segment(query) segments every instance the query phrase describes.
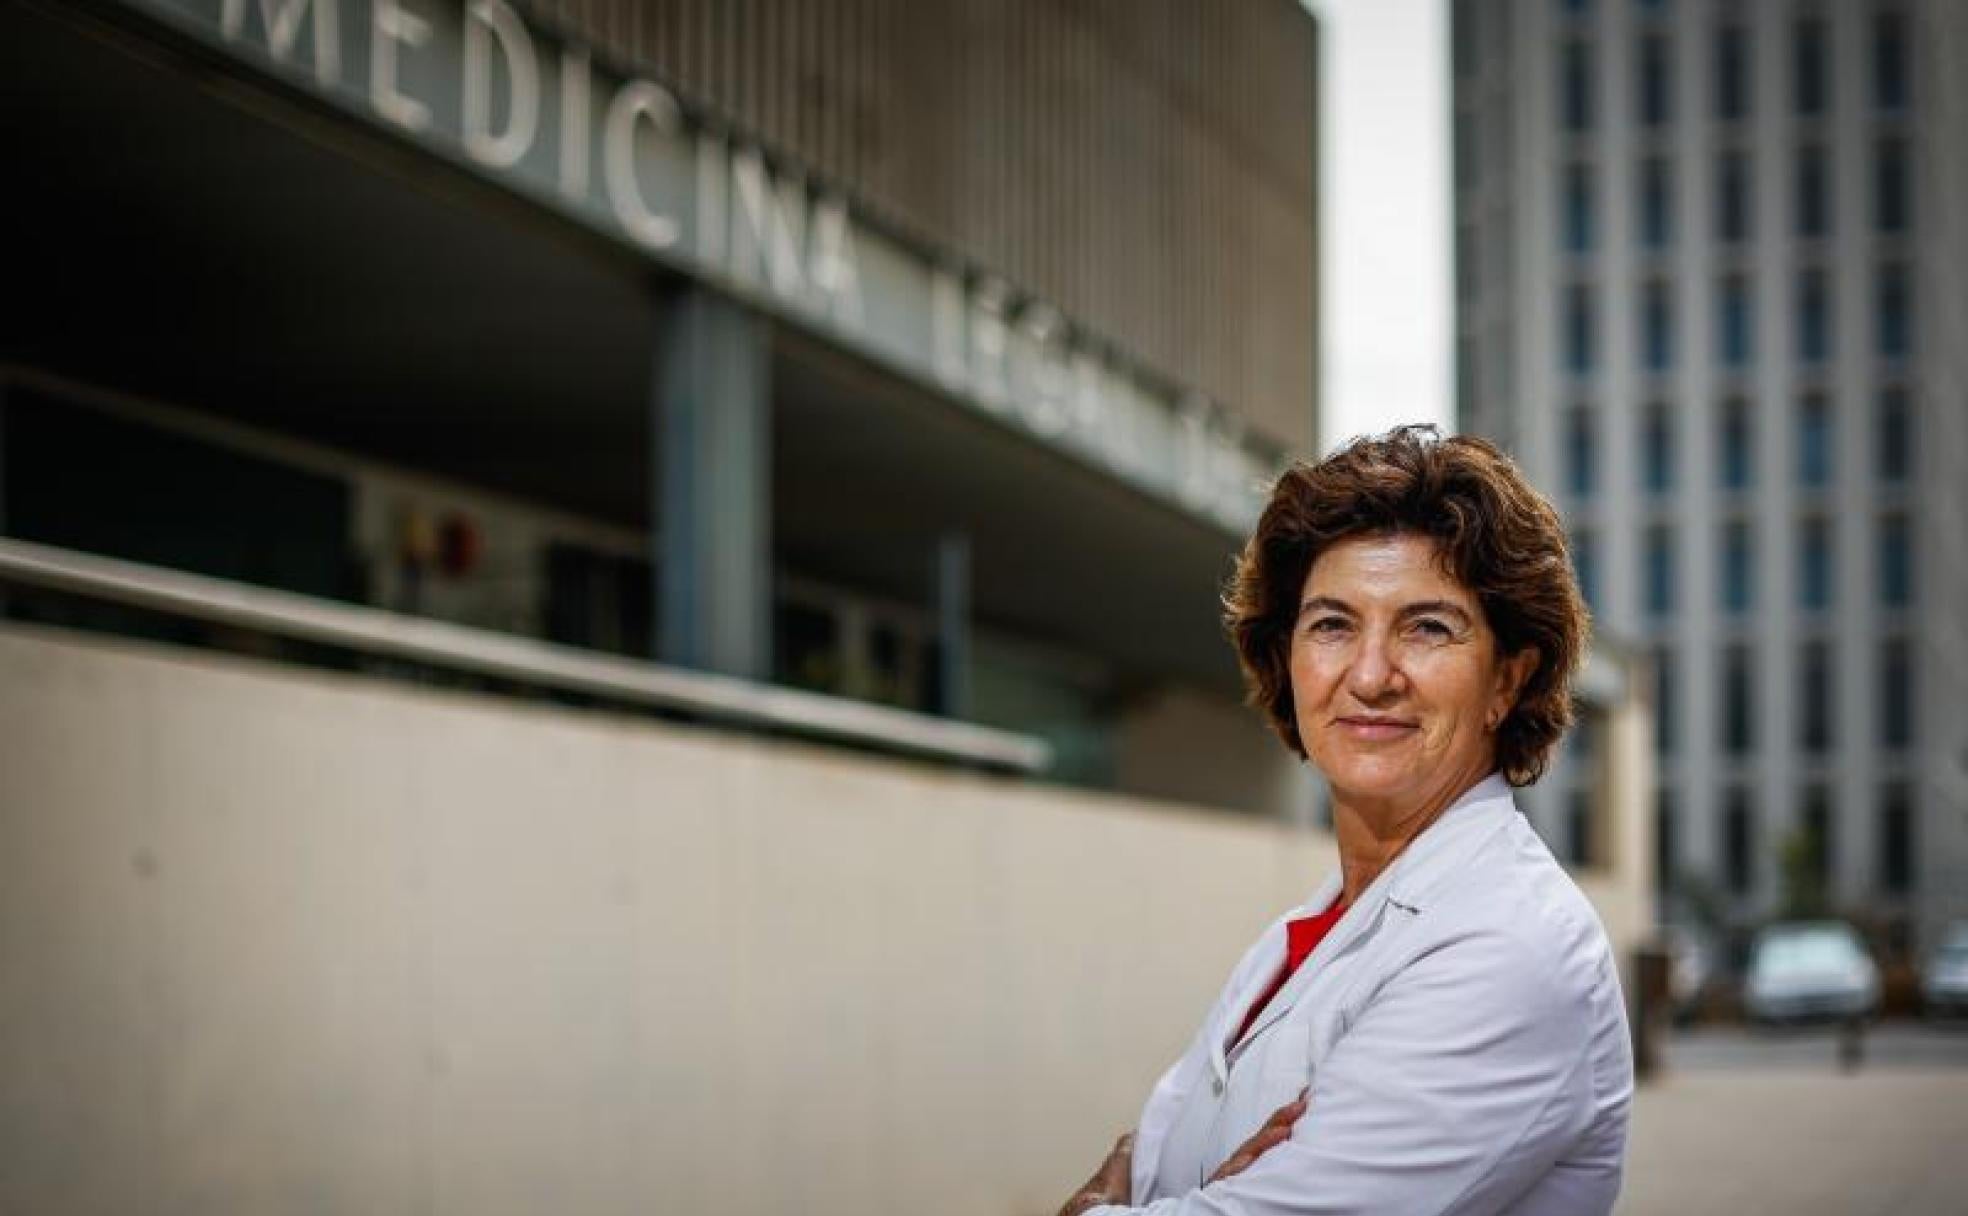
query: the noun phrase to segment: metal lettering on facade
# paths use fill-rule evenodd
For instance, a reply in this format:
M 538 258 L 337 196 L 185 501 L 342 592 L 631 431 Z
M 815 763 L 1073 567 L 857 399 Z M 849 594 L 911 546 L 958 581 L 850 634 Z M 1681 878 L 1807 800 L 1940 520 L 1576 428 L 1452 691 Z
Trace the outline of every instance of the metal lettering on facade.
M 1249 528 L 1275 467 L 1249 444 L 1231 414 L 1198 394 L 1170 386 L 1072 323 L 1060 310 L 994 275 L 944 264 L 858 220 L 844 197 L 771 160 L 759 145 L 691 120 L 682 104 L 657 82 L 597 65 L 589 49 L 536 32 L 506 0 L 123 0 L 422 145 L 779 315 L 815 328 L 904 374 L 1228 529 Z

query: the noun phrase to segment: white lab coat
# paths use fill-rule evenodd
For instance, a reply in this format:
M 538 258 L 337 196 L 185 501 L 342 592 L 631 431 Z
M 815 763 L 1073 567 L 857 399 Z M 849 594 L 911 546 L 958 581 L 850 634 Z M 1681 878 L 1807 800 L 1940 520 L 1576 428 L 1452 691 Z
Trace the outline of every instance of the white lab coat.
M 1270 926 L 1239 964 L 1189 1049 L 1156 1084 L 1137 1125 L 1132 1171 L 1135 1208 L 1096 1207 L 1097 1216 L 1307 1216 L 1311 1214 L 1500 1213 L 1574 1216 L 1611 1211 L 1619 1186 L 1632 1090 L 1630 1043 L 1615 961 L 1596 913 L 1514 806 L 1509 785 L 1495 774 L 1468 791 L 1385 870 L 1338 922 L 1236 1046 L 1224 1042 L 1283 963 L 1287 920 L 1324 910 L 1340 890 L 1336 873 L 1304 904 Z M 1237 1177 L 1205 1186 L 1204 1180 L 1276 1110 L 1309 1085 L 1311 1103 L 1290 1137 Z

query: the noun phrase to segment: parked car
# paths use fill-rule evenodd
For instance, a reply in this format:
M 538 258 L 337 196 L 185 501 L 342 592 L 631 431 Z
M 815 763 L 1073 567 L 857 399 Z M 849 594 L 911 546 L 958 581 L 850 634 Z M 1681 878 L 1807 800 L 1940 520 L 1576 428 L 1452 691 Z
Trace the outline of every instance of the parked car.
M 1872 1016 L 1878 1009 L 1880 994 L 1879 971 L 1851 926 L 1839 921 L 1784 922 L 1766 927 L 1755 938 L 1743 993 L 1745 1011 L 1752 1021 L 1764 1023 L 1851 1019 Z
M 1955 922 L 1942 936 L 1939 943 L 1928 956 L 1921 980 L 1922 999 L 1926 1010 L 1933 1014 L 1968 1013 L 1968 922 Z

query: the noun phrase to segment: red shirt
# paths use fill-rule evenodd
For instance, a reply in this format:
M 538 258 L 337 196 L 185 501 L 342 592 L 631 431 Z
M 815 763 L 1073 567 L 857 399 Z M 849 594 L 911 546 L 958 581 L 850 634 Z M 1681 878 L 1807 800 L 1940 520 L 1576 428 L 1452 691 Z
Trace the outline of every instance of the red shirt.
M 1228 1042 L 1232 1047 L 1243 1039 L 1257 1018 L 1343 915 L 1347 905 L 1341 896 L 1322 913 L 1290 921 L 1287 926 L 1288 941 L 1287 957 L 1279 973 L 1250 1007 L 1238 1032 Z

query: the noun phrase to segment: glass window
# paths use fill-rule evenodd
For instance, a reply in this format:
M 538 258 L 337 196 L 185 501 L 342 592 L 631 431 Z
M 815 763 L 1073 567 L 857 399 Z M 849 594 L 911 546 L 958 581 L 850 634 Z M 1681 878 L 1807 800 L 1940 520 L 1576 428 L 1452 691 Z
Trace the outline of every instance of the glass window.
M 1798 114 L 1809 116 L 1823 113 L 1827 107 L 1828 83 L 1825 24 L 1821 17 L 1808 16 L 1797 19 L 1793 30 L 1794 72 L 1793 80 L 1795 107 Z
M 1477 403 L 1475 388 L 1476 384 L 1476 339 L 1471 333 L 1458 334 L 1455 347 L 1455 375 L 1457 399 L 1466 408 L 1473 408 Z
M 1746 276 L 1733 274 L 1723 278 L 1720 314 L 1720 356 L 1726 367 L 1737 368 L 1747 367 L 1751 359 L 1753 336 L 1750 287 Z
M 1723 690 L 1723 747 L 1730 755 L 1744 755 L 1753 748 L 1753 692 L 1749 651 L 1747 645 L 1735 644 L 1724 648 L 1722 676 Z
M 1830 792 L 1822 783 L 1811 783 L 1803 792 L 1800 822 L 1804 835 L 1811 877 L 1820 892 L 1824 892 L 1832 873 L 1835 844 L 1835 831 L 1830 809 Z
M 1798 482 L 1806 488 L 1822 487 L 1831 483 L 1833 468 L 1833 443 L 1832 416 L 1824 393 L 1812 392 L 1804 395 L 1800 402 L 1798 414 Z
M 1581 162 L 1569 164 L 1565 174 L 1563 209 L 1566 253 L 1581 254 L 1591 251 L 1595 242 L 1593 181 L 1591 165 Z
M 1750 791 L 1736 786 L 1725 794 L 1723 819 L 1723 858 L 1726 880 L 1730 891 L 1739 896 L 1749 894 L 1753 884 L 1756 828 Z
M 1672 530 L 1664 525 L 1653 525 L 1646 530 L 1643 546 L 1643 581 L 1646 611 L 1651 617 L 1660 618 L 1670 615 L 1675 607 L 1675 560 Z
M 1741 24 L 1729 23 L 1717 29 L 1715 45 L 1715 107 L 1717 117 L 1725 121 L 1739 120 L 1748 114 L 1750 92 L 1748 84 L 1750 65 L 1746 30 Z
M 1670 121 L 1672 87 L 1668 41 L 1664 34 L 1646 34 L 1641 40 L 1639 48 L 1639 109 L 1641 125 L 1649 127 L 1659 127 Z
M 1583 767 L 1597 755 L 1598 717 L 1592 712 L 1579 712 L 1570 734 L 1564 742 L 1571 762 Z
M 1590 865 L 1594 856 L 1592 834 L 1592 799 L 1590 791 L 1583 789 L 1576 789 L 1570 792 L 1567 809 L 1568 827 L 1568 860 L 1571 865 L 1579 867 Z
M 1731 398 L 1722 406 L 1720 446 L 1721 450 L 1720 470 L 1722 487 L 1727 490 L 1747 490 L 1754 484 L 1755 463 L 1753 426 L 1749 403 L 1741 398 Z
M 1876 147 L 1873 203 L 1875 228 L 1882 233 L 1897 233 L 1907 231 L 1910 215 L 1909 170 L 1906 139 L 1894 137 L 1880 140 Z
M 1799 149 L 1796 165 L 1796 229 L 1799 236 L 1805 238 L 1821 238 L 1828 234 L 1830 227 L 1830 190 L 1828 177 L 1826 148 L 1819 144 L 1808 144 Z
M 1593 342 L 1595 322 L 1592 293 L 1589 286 L 1575 283 L 1567 290 L 1564 323 L 1564 341 L 1566 368 L 1574 374 L 1585 374 L 1592 369 L 1595 355 Z
M 1673 344 L 1672 304 L 1668 284 L 1660 280 L 1654 280 L 1643 285 L 1641 309 L 1643 354 L 1646 369 L 1651 372 L 1667 371 L 1672 366 Z
M 1592 92 L 1593 88 L 1592 47 L 1583 38 L 1572 38 L 1565 43 L 1562 59 L 1560 88 L 1564 129 L 1572 134 L 1591 131 L 1593 124 Z
M 473 603 L 478 623 L 516 618 L 535 602 L 533 595 L 506 597 L 503 582 L 474 586 L 472 595 L 424 597 L 412 578 L 374 578 L 359 569 L 349 548 L 356 489 L 345 475 L 302 467 L 153 422 L 75 406 L 63 392 L 16 383 L 8 386 L 4 444 L 5 533 L 16 538 L 326 599 L 364 601 L 399 611 L 459 618 L 459 603 Z M 142 637 L 160 636 L 164 625 L 109 604 L 71 605 L 50 602 L 46 610 L 51 621 L 97 621 L 103 627 Z M 649 587 L 646 581 L 625 588 L 631 593 Z
M 1824 517 L 1810 516 L 1801 521 L 1799 528 L 1799 593 L 1801 606 L 1807 610 L 1823 610 L 1833 605 L 1834 555 L 1830 525 Z
M 1476 117 L 1471 111 L 1457 109 L 1452 122 L 1452 154 L 1455 183 L 1458 188 L 1469 188 L 1476 181 Z
M 1908 85 L 1906 66 L 1906 18 L 1904 12 L 1887 10 L 1875 14 L 1873 26 L 1873 97 L 1875 106 L 1881 110 L 1898 111 L 1907 107 Z
M 1477 229 L 1473 223 L 1458 223 L 1455 244 L 1454 263 L 1457 296 L 1466 301 L 1477 294 Z
M 642 658 L 651 652 L 652 602 L 654 576 L 647 561 L 592 549 L 582 543 L 550 542 L 545 549 L 545 633 L 550 641 Z M 779 664 L 774 679 L 790 684 L 798 674 Z M 775 641 L 775 651 L 786 643 Z
M 1719 239 L 1726 244 L 1740 244 L 1749 240 L 1751 219 L 1749 170 L 1746 155 L 1736 150 L 1722 154 L 1718 175 L 1718 204 L 1717 227 Z
M 1807 362 L 1821 362 L 1828 358 L 1832 342 L 1831 329 L 1831 309 L 1826 271 L 1814 268 L 1801 272 L 1798 289 L 1798 357 Z
M 1879 526 L 1879 556 L 1880 602 L 1888 608 L 1904 608 L 1913 602 L 1914 578 L 1910 520 L 1904 512 L 1893 512 L 1882 517 Z
M 1451 12 L 1452 59 L 1455 76 L 1460 80 L 1472 78 L 1477 74 L 1476 54 L 1477 36 L 1475 13 L 1479 6 L 1476 0 L 1454 0 Z
M 1830 750 L 1833 725 L 1833 672 L 1829 645 L 1820 639 L 1803 643 L 1800 659 L 1802 711 L 1801 718 L 1801 744 L 1806 753 L 1822 755 Z
M 1658 893 L 1665 895 L 1676 886 L 1675 877 L 1678 873 L 1678 835 L 1677 808 L 1672 791 L 1662 786 L 1656 793 L 1655 846 L 1655 886 Z
M 1905 895 L 1912 889 L 1913 825 L 1911 790 L 1908 782 L 1896 781 L 1889 784 L 1882 790 L 1879 829 L 1879 865 L 1881 886 L 1890 894 Z
M 1596 423 L 1590 408 L 1577 407 L 1569 412 L 1567 420 L 1566 455 L 1567 476 L 1566 481 L 1570 494 L 1577 499 L 1589 499 L 1596 492 L 1597 478 L 1597 464 Z
M 1912 743 L 1914 735 L 1914 691 L 1910 644 L 1905 638 L 1891 638 L 1882 644 L 1880 671 L 1881 712 L 1880 716 L 1882 743 L 1889 748 L 1905 748 Z
M 1583 598 L 1589 611 L 1597 612 L 1599 601 L 1597 537 L 1587 529 L 1577 529 L 1571 537 L 1571 552 L 1575 575 Z
M 1911 472 L 1911 416 L 1907 389 L 1892 385 L 1882 391 L 1880 399 L 1878 450 L 1878 476 L 1883 483 L 1896 484 L 1907 480 Z
M 1651 494 L 1664 494 L 1674 488 L 1674 434 L 1672 416 L 1665 406 L 1655 405 L 1647 408 L 1644 415 L 1641 447 L 1643 488 Z
M 1878 280 L 1878 349 L 1881 356 L 1890 359 L 1902 358 L 1908 354 L 1911 346 L 1912 310 L 1910 277 L 1904 265 L 1890 264 L 1880 268 Z
M 1653 157 L 1643 161 L 1641 177 L 1641 237 L 1644 246 L 1652 251 L 1666 248 L 1672 240 L 1672 192 L 1670 172 L 1667 160 L 1661 157 Z
M 1724 525 L 1721 549 L 1721 568 L 1722 606 L 1730 614 L 1740 614 L 1752 611 L 1755 605 L 1755 549 L 1752 529 L 1747 521 L 1733 520 Z

